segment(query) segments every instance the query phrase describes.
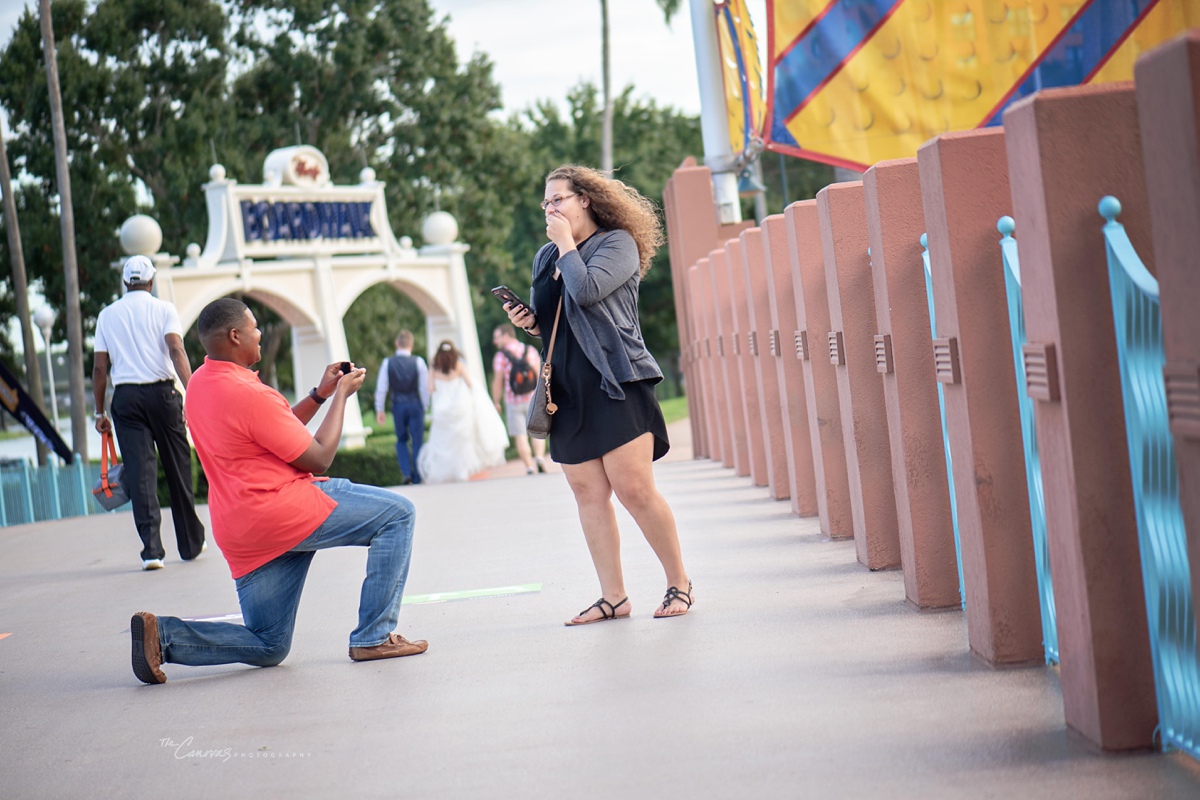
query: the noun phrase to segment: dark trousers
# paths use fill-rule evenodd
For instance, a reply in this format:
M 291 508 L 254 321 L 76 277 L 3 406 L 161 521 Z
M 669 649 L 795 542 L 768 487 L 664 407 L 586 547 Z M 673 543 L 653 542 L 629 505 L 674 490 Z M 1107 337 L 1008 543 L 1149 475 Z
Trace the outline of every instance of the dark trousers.
M 144 546 L 141 552 L 142 560 L 163 558 L 165 554 L 160 535 L 161 516 L 157 496 L 158 455 L 162 456 L 165 476 L 167 481 L 179 555 L 184 561 L 197 557 L 205 540 L 205 529 L 196 514 L 192 486 L 191 458 L 183 416 L 182 400 L 171 381 L 149 384 L 121 384 L 115 388 L 111 412 L 124 466 L 122 482 L 130 496 L 135 525 Z
M 398 464 L 402 474 L 414 484 L 420 483 L 420 476 L 416 466 L 419 453 L 423 443 L 424 431 L 424 408 L 419 400 L 402 400 L 394 403 L 392 408 L 395 430 L 397 438 L 396 448 Z M 411 441 L 411 457 L 408 449 Z

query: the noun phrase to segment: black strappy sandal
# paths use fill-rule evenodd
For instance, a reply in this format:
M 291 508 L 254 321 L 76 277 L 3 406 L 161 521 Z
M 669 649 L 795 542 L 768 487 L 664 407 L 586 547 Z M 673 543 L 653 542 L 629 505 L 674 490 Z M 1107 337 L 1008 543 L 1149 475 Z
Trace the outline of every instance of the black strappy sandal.
M 587 620 L 578 622 L 572 621 L 568 621 L 564 623 L 567 626 L 577 626 L 623 618 L 628 618 L 631 614 L 621 615 L 617 615 L 616 610 L 620 607 L 628 602 L 628 597 L 626 597 L 614 605 L 610 603 L 602 597 L 593 604 L 579 613 L 576 617 L 580 617 L 588 613 L 591 609 L 595 608 L 600 610 L 602 614 L 601 618 Z
M 693 603 L 692 594 L 692 584 L 689 580 L 688 592 L 684 592 L 673 586 L 669 587 L 665 595 L 664 600 L 661 606 L 661 610 L 665 611 L 670 607 L 671 603 L 677 600 L 685 603 L 686 609 L 682 612 L 675 614 L 656 614 L 654 618 L 659 619 L 682 616 L 688 613 Z

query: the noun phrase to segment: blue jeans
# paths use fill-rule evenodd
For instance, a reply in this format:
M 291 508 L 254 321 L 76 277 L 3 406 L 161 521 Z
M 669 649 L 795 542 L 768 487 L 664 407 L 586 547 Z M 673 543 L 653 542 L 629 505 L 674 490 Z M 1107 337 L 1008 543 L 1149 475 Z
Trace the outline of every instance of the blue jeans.
M 392 410 L 397 441 L 396 446 L 397 459 L 401 473 L 415 484 L 420 483 L 420 476 L 416 467 L 418 455 L 423 443 L 424 429 L 424 408 L 420 402 L 402 401 L 393 404 Z M 411 438 L 411 458 L 408 447 Z
M 349 636 L 350 647 L 367 647 L 384 643 L 396 625 L 410 561 L 415 509 L 408 499 L 386 490 L 335 478 L 315 484 L 339 505 L 313 534 L 289 551 L 235 581 L 244 624 L 221 622 L 191 622 L 168 616 L 157 617 L 164 662 L 192 665 L 243 663 L 259 666 L 273 666 L 282 662 L 290 650 L 296 615 L 307 572 L 315 551 L 331 547 L 368 546 L 366 573 L 361 589 L 358 626 Z

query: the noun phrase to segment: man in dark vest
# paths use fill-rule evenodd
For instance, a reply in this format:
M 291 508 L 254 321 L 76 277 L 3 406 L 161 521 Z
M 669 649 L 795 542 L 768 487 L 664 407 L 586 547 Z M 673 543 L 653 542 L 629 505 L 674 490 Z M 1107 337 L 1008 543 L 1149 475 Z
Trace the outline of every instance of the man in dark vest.
M 406 483 L 420 483 L 420 477 L 416 468 L 417 458 L 423 442 L 425 412 L 429 405 L 430 395 L 427 364 L 423 358 L 412 353 L 413 334 L 406 330 L 401 330 L 395 340 L 396 353 L 384 361 L 378 373 L 375 395 L 376 418 L 378 423 L 383 424 L 385 403 L 390 393 L 392 412 L 397 439 L 396 448 L 398 465 Z

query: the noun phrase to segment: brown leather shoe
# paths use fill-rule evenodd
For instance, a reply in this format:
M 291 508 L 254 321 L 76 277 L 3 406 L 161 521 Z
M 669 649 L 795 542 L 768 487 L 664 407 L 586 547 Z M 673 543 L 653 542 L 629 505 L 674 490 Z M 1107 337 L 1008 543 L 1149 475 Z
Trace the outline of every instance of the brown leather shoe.
M 378 645 L 369 647 L 349 647 L 349 657 L 355 661 L 365 661 L 408 656 L 423 653 L 428 649 L 428 642 L 424 640 L 409 641 L 397 633 L 393 632 L 387 641 Z
M 156 615 L 147 612 L 137 612 L 131 619 L 132 655 L 133 672 L 138 679 L 147 684 L 163 684 L 167 679 L 160 667 L 163 662 Z

